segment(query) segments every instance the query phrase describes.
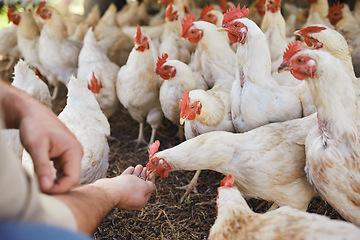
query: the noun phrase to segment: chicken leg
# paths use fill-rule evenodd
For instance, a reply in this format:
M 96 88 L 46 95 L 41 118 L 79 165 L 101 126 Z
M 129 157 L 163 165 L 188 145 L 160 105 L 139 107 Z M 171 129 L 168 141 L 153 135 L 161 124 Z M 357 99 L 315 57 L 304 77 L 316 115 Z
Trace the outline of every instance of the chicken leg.
M 177 187 L 180 189 L 186 189 L 186 191 L 184 195 L 181 198 L 179 202 L 180 203 L 182 203 L 186 197 L 187 197 L 192 190 L 194 190 L 195 193 L 198 193 L 196 186 L 198 185 L 198 179 L 201 172 L 201 170 L 197 170 L 194 176 L 188 185 L 181 187 Z

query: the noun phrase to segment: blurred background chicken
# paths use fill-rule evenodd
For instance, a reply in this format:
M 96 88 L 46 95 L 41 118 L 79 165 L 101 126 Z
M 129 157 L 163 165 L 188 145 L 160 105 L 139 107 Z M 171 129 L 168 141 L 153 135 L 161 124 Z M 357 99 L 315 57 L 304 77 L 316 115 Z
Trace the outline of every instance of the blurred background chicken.
M 108 120 L 102 112 L 98 103 L 95 98 L 94 93 L 89 90 L 86 83 L 79 80 L 72 76 L 69 82 L 67 103 L 65 107 L 58 117 L 75 136 L 82 145 L 84 154 L 81 163 L 80 184 L 84 184 L 91 183 L 100 178 L 105 178 L 108 168 L 109 146 L 106 138 L 110 135 L 110 126 Z M 22 159 L 24 167 L 33 173 L 33 167 L 30 155 L 25 151 Z
M 262 239 L 266 240 L 289 239 L 353 239 L 357 239 L 360 233 L 360 229 L 353 225 L 342 221 L 334 220 L 324 216 L 303 212 L 293 208 L 286 206 L 264 214 L 255 213 L 248 205 L 241 193 L 237 188 L 233 186 L 235 180 L 233 175 L 227 175 L 221 182 L 218 192 L 217 204 L 216 205 L 218 215 L 216 220 L 209 233 L 209 240 L 236 239 Z
M 118 105 L 119 101 L 117 97 L 115 88 L 116 84 L 117 75 L 119 71 L 120 67 L 116 64 L 110 61 L 104 50 L 99 45 L 97 41 L 91 28 L 89 28 L 85 36 L 82 48 L 79 55 L 79 61 L 78 66 L 77 76 L 79 80 L 87 83 L 89 88 L 96 88 L 96 86 L 101 87 L 97 91 L 96 97 L 99 103 L 102 110 L 106 117 L 110 117 L 115 111 Z
M 154 141 L 157 130 L 161 124 L 164 116 L 161 107 L 159 97 L 159 80 L 156 75 L 154 75 L 156 63 L 157 51 L 154 47 L 150 38 L 146 34 L 142 33 L 139 24 L 137 28 L 137 33 L 134 38 L 134 47 L 129 56 L 126 64 L 121 67 L 117 77 L 116 88 L 118 98 L 122 104 L 129 112 L 132 118 L 139 123 L 139 133 L 137 141 L 137 145 L 143 142 L 146 142 L 144 138 L 144 125 L 145 121 L 150 124 L 152 131 L 149 143 L 150 144 Z
M 291 50 L 293 54 L 292 58 L 284 59 L 281 69 L 290 71 L 294 76 L 300 80 L 305 80 L 308 85 L 315 104 L 317 108 L 318 126 L 315 126 L 306 138 L 306 167 L 307 177 L 322 197 L 342 215 L 347 220 L 359 226 L 360 224 L 360 178 L 359 153 L 360 149 L 359 138 L 359 111 L 358 107 L 359 101 L 353 82 L 353 74 L 350 74 L 348 68 L 343 64 L 341 60 L 324 51 L 305 49 L 300 51 L 299 47 L 293 46 Z
M 46 5 L 45 2 L 41 2 L 38 7 L 36 13 L 44 19 L 45 23 L 41 31 L 39 42 L 39 58 L 41 63 L 50 73 L 55 75 L 58 81 L 59 81 L 66 85 L 68 84 L 71 75 L 77 76 L 78 56 L 83 43 L 77 42 L 67 39 L 68 38 L 66 27 L 61 16 L 57 10 Z
M 213 87 L 216 82 L 227 81 L 233 81 L 235 78 L 236 57 L 225 36 L 221 33 L 217 31 L 217 27 L 213 24 L 203 21 L 195 21 L 195 15 L 187 15 L 182 24 L 182 37 L 186 39 L 190 42 L 196 44 L 196 49 L 192 56 L 189 66 L 195 71 L 199 72 L 204 78 L 207 83 L 209 88 Z

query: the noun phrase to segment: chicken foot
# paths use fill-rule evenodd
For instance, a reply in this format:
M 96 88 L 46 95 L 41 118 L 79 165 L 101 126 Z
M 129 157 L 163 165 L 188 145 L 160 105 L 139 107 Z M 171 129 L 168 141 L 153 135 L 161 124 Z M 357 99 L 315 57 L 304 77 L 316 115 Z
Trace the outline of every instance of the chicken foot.
M 179 202 L 179 204 L 183 202 L 184 200 L 189 194 L 193 189 L 195 193 L 198 193 L 196 186 L 198 185 L 198 179 L 201 172 L 201 170 L 197 170 L 194 176 L 188 185 L 182 187 L 178 187 L 178 189 L 186 189 L 186 191 L 184 195 L 181 198 Z

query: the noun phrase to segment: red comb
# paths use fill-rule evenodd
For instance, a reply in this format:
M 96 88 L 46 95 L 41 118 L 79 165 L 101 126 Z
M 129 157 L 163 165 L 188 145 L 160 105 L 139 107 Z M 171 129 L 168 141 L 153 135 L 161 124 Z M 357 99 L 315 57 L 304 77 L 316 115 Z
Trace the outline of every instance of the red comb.
M 170 18 L 172 16 L 173 12 L 173 6 L 171 3 L 166 9 L 165 16 L 166 18 Z
M 181 111 L 187 107 L 188 103 L 190 100 L 189 95 L 189 91 L 187 90 L 183 92 L 183 97 L 181 97 L 180 103 L 180 107 Z
M 182 28 L 182 36 L 183 38 L 186 33 L 191 27 L 193 24 L 194 19 L 195 21 L 195 16 L 192 14 L 188 15 L 185 15 L 187 16 L 183 19 Z
M 160 68 L 166 61 L 168 57 L 168 55 L 169 54 L 165 53 L 161 56 L 163 57 L 158 57 L 158 60 L 156 66 L 156 70 L 157 72 Z
M 15 12 L 15 8 L 14 7 L 10 7 L 12 8 L 9 8 L 7 14 L 7 15 L 10 23 L 11 19 L 10 21 L 11 15 Z
M 291 42 L 290 42 L 287 47 L 283 55 L 283 60 L 284 62 L 288 62 L 293 55 L 300 51 L 300 48 L 302 44 L 302 42 L 298 40 L 295 41 Z
M 223 24 L 230 22 L 236 19 L 243 18 L 241 17 L 246 17 L 249 13 L 249 9 L 244 6 L 243 7 L 241 10 L 240 5 L 239 3 L 237 7 L 233 6 L 232 8 L 228 9 L 224 15 L 223 22 Z
M 137 25 L 137 32 L 135 38 L 135 43 L 140 43 L 142 35 L 141 29 L 139 25 Z
M 45 7 L 46 3 L 45 1 L 41 1 L 38 6 L 36 13 L 39 14 L 40 14 L 40 11 Z
M 304 28 L 303 27 L 300 31 L 299 29 L 299 34 L 303 36 L 309 34 L 313 33 L 317 33 L 323 30 L 326 30 L 326 27 L 316 26 L 309 26 Z
M 148 150 L 149 158 L 150 158 L 155 154 L 157 153 L 159 148 L 160 144 L 159 140 L 156 140 L 155 142 L 150 145 Z
M 336 2 L 338 3 L 335 3 L 329 8 L 328 15 L 332 15 L 333 13 L 338 11 L 344 8 L 344 4 L 342 2 L 340 5 L 340 2 Z
M 220 187 L 233 187 L 234 181 L 234 176 L 231 174 L 227 175 L 222 181 L 221 180 Z
M 211 5 L 206 5 L 202 10 L 200 14 L 200 18 L 202 18 L 210 11 L 214 9 L 212 5 L 210 4 Z

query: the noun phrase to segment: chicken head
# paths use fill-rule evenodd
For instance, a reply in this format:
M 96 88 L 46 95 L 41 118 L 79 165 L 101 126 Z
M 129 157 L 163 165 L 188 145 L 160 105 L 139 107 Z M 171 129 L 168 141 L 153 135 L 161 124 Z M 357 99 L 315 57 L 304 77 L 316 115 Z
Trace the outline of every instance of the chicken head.
M 267 10 L 267 11 L 271 11 L 273 13 L 280 11 L 281 7 L 281 0 L 269 0 L 266 6 Z
M 257 3 L 256 1 L 255 7 L 257 11 L 260 16 L 264 16 L 265 14 L 265 4 L 266 0 L 257 0 Z
M 192 14 L 188 15 L 186 15 L 186 19 L 185 17 L 182 24 L 182 38 L 186 39 L 190 42 L 195 44 L 199 42 L 202 39 L 203 35 L 203 30 L 201 29 L 196 28 L 193 23 L 194 19 L 195 21 L 195 16 Z
M 134 38 L 135 47 L 136 51 L 139 51 L 144 52 L 144 51 L 149 49 L 150 47 L 150 46 L 149 42 L 148 37 L 143 34 L 142 35 L 141 29 L 139 25 L 137 25 L 137 32 Z
M 47 2 L 43 1 L 39 3 L 36 13 L 43 19 L 46 20 L 46 19 L 50 19 L 52 14 L 50 9 L 46 7 L 46 3 Z
M 15 8 L 13 7 L 12 7 L 8 9 L 8 13 L 7 14 L 9 23 L 12 22 L 16 25 L 19 25 L 21 17 L 20 14 L 15 12 Z
M 161 56 L 163 57 L 158 57 L 158 61 L 157 61 L 155 73 L 165 80 L 167 80 L 176 76 L 176 69 L 174 66 L 166 65 L 165 64 L 169 54 L 165 53 Z
M 219 28 L 219 31 L 227 31 L 229 40 L 234 43 L 239 43 L 244 44 L 248 30 L 248 28 L 242 23 L 238 21 L 239 18 L 246 17 L 249 13 L 249 9 L 244 6 L 243 8 L 240 8 L 240 3 L 237 8 L 233 7 L 233 8 L 228 10 L 224 15 L 223 24 L 222 22 L 222 27 Z
M 157 158 L 155 155 L 158 151 L 160 144 L 161 143 L 157 140 L 152 144 L 150 145 L 148 151 L 149 157 L 149 161 L 146 166 L 147 170 L 146 175 L 148 176 L 152 173 L 154 173 L 158 175 L 163 178 L 165 178 L 169 176 L 169 172 L 172 168 L 165 160 L 161 158 Z
M 212 5 L 210 4 L 211 5 L 206 5 L 202 10 L 200 14 L 200 20 L 206 21 L 212 23 L 212 24 L 216 24 L 217 20 L 217 17 L 213 14 L 210 12 L 214 9 Z
M 180 124 L 182 125 L 185 121 L 186 119 L 191 120 L 195 119 L 196 115 L 202 114 L 201 113 L 202 105 L 200 101 L 195 101 L 191 103 L 190 101 L 189 92 L 187 89 L 184 93 L 183 91 L 183 96 L 180 101 Z
M 293 76 L 299 80 L 303 80 L 307 77 L 313 78 L 315 76 L 316 70 L 316 61 L 312 58 L 308 56 L 300 54 L 296 54 L 300 51 L 301 43 L 300 41 L 290 42 L 289 44 L 285 52 L 284 51 L 283 61 L 278 70 L 279 72 L 283 71 L 288 70 L 292 73 Z
M 335 26 L 342 18 L 342 9 L 344 8 L 344 4 L 342 2 L 340 5 L 339 1 L 337 4 L 334 4 L 329 8 L 328 15 L 330 23 Z
M 314 35 L 312 34 L 317 33 L 323 30 L 326 30 L 326 28 L 321 26 L 309 26 L 302 29 L 298 30 L 293 33 L 296 35 L 301 36 L 304 38 L 304 42 L 310 47 L 314 46 L 314 49 L 319 49 L 323 47 L 323 43 L 321 42 L 317 39 L 312 36 Z
M 171 21 L 169 22 L 176 21 L 178 19 L 179 15 L 178 16 L 178 11 L 174 9 L 173 4 L 170 4 L 166 9 L 165 15 L 166 21 Z

